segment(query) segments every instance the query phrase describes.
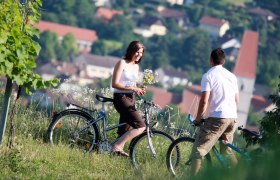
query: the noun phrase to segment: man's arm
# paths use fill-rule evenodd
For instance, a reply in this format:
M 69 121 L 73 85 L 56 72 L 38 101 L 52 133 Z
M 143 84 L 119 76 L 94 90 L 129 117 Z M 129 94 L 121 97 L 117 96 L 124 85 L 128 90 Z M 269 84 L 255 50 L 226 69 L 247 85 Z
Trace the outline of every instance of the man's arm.
M 237 105 L 238 105 L 240 101 L 239 94 L 240 93 L 236 93 L 235 96 L 235 101 Z
M 201 118 L 205 113 L 207 108 L 208 102 L 210 95 L 210 91 L 204 91 L 203 93 L 202 91 L 201 98 L 199 104 L 199 105 L 196 118 L 194 122 L 194 124 L 198 125 L 199 124 L 201 123 Z

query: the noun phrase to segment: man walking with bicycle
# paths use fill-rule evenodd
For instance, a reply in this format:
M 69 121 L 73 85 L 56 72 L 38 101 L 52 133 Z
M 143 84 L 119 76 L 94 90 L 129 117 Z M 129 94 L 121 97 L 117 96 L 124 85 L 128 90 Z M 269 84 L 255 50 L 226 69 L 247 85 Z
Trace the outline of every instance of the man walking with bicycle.
M 200 130 L 196 137 L 192 151 L 191 160 L 192 158 L 192 166 L 191 168 L 193 175 L 197 175 L 201 167 L 202 159 L 211 149 L 215 144 L 221 136 L 230 143 L 232 143 L 234 134 L 236 121 L 237 117 L 237 105 L 239 101 L 239 97 L 237 80 L 236 76 L 223 67 L 225 60 L 225 53 L 221 48 L 217 48 L 212 51 L 210 57 L 210 64 L 211 68 L 203 76 L 201 82 L 201 92 L 202 92 L 200 100 L 196 118 L 194 122 L 195 125 L 201 125 Z M 220 143 L 221 152 L 228 154 L 231 160 L 233 166 L 237 164 L 237 160 L 234 154 L 231 149 L 224 145 L 225 144 Z M 208 116 L 204 123 L 201 123 L 201 119 L 206 115 Z M 206 112 L 208 108 L 208 114 Z

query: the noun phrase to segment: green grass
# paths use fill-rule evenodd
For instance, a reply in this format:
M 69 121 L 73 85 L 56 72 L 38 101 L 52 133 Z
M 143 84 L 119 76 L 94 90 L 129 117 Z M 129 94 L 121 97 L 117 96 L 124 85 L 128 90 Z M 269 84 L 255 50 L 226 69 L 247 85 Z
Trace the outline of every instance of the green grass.
M 47 128 L 51 119 L 47 117 L 47 113 L 40 111 L 36 111 L 34 107 L 25 107 L 19 104 L 16 109 L 15 120 L 16 129 L 14 143 L 14 148 L 10 149 L 6 148 L 10 120 L 8 120 L 6 131 L 6 137 L 0 149 L 0 179 L 89 179 L 174 179 L 165 166 L 165 162 L 161 162 L 160 164 L 148 163 L 139 170 L 133 168 L 129 158 L 113 156 L 106 154 L 88 153 L 86 154 L 82 152 L 62 146 L 52 146 L 44 141 Z M 257 159 L 250 165 L 240 163 L 236 168 L 228 169 L 222 168 L 215 163 L 213 168 L 208 168 L 201 172 L 199 176 L 193 179 L 278 179 L 280 178 L 279 163 L 280 156 L 278 151 L 271 151 L 273 152 L 263 154 L 264 157 Z
M 252 2 L 252 0 L 223 0 L 223 1 L 228 3 L 235 4 L 248 3 Z

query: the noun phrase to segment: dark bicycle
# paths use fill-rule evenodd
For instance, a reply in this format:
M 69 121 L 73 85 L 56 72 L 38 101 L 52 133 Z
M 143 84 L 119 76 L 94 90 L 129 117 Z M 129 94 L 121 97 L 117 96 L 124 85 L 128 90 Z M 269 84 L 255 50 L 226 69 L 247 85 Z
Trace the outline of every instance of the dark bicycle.
M 172 174 L 177 176 L 180 177 L 184 175 L 188 176 L 190 173 L 191 161 L 190 157 L 193 145 L 195 139 L 191 137 L 181 137 L 172 142 L 172 143 L 168 149 L 166 159 L 166 163 L 167 167 Z M 223 137 L 219 138 L 219 141 L 235 151 L 236 152 L 241 155 L 241 156 L 246 162 L 250 161 L 250 157 L 246 149 L 248 149 L 247 148 L 251 142 L 255 142 L 259 140 L 261 138 L 260 134 L 258 134 L 254 132 L 244 128 L 238 126 L 238 130 L 240 130 L 244 133 L 246 137 L 250 139 L 251 140 L 247 142 L 245 149 L 241 149 L 235 145 L 231 143 L 228 143 L 227 140 L 223 139 Z M 217 146 L 213 146 L 212 151 L 213 149 L 213 154 L 217 157 L 218 161 L 221 165 L 225 167 L 229 167 L 230 165 L 229 160 L 226 156 L 222 155 L 220 151 L 215 147 Z M 206 166 L 212 163 L 210 153 L 208 153 L 205 157 L 206 163 L 205 161 L 204 166 Z M 188 114 L 188 119 L 191 123 L 193 122 L 193 118 L 189 115 Z
M 54 145 L 67 145 L 70 147 L 80 149 L 85 152 L 89 152 L 93 151 L 111 153 L 112 144 L 117 141 L 117 139 L 111 142 L 109 141 L 107 133 L 112 130 L 124 125 L 127 123 L 118 124 L 111 126 L 107 126 L 108 119 L 105 110 L 105 103 L 113 102 L 112 98 L 105 97 L 97 94 L 96 99 L 103 104 L 100 111 L 95 110 L 91 110 L 72 104 L 68 104 L 76 108 L 70 108 L 55 114 L 48 129 L 48 135 L 50 143 Z M 166 153 L 169 146 L 174 140 L 171 136 L 164 132 L 154 129 L 155 123 L 150 123 L 149 114 L 149 109 L 157 106 L 154 103 L 144 100 L 144 105 L 143 116 L 146 124 L 146 128 L 144 132 L 132 140 L 129 146 L 129 153 L 134 167 L 138 168 L 142 164 L 153 161 L 161 161 L 161 165 L 165 161 Z

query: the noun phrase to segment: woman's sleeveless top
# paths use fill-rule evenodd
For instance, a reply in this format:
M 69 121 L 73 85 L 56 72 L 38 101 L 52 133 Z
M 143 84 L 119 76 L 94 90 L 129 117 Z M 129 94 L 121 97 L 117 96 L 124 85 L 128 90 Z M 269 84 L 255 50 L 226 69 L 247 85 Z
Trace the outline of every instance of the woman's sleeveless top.
M 136 83 L 138 79 L 138 71 L 131 71 L 128 67 L 126 63 L 120 78 L 120 82 L 119 83 L 125 86 L 136 86 Z M 133 93 L 133 91 L 129 90 L 122 90 L 115 88 L 114 89 L 113 93 Z

